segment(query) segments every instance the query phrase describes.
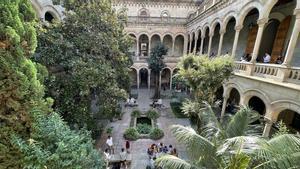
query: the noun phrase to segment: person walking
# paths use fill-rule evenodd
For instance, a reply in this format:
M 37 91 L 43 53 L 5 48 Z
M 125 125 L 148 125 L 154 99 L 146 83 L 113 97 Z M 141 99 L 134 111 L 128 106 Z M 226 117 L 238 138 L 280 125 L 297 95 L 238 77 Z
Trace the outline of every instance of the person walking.
M 108 148 L 110 152 L 110 154 L 114 154 L 113 140 L 111 136 L 108 136 L 108 137 L 106 141 L 107 146 L 108 144 Z
M 126 140 L 125 146 L 127 153 L 130 153 L 130 150 L 129 152 L 130 148 L 130 144 L 129 140 Z
M 127 154 L 124 148 L 122 148 L 120 153 L 120 157 L 121 167 L 123 166 L 125 169 L 127 169 L 126 158 L 127 160 Z

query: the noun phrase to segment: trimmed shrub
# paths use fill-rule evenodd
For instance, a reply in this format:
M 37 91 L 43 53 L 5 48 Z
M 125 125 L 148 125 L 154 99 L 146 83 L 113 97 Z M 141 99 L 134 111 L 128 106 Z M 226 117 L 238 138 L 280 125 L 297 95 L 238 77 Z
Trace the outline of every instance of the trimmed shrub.
M 177 99 L 172 99 L 172 101 L 170 103 L 171 108 L 174 115 L 178 118 L 187 118 L 187 114 L 186 116 L 182 110 L 181 111 L 182 103 L 182 102 Z
M 137 130 L 135 128 L 131 127 L 127 129 L 126 129 L 124 133 L 124 138 L 128 140 L 133 141 L 137 140 L 139 138 L 139 134 Z
M 164 135 L 164 134 L 163 130 L 162 130 L 158 128 L 155 128 L 151 130 L 150 134 L 150 138 L 154 140 L 156 140 L 161 139 Z
M 156 119 L 160 117 L 160 114 L 156 111 L 152 109 L 148 111 L 147 112 L 147 117 L 151 119 Z
M 151 128 L 152 128 L 150 125 L 146 124 L 140 124 L 142 123 L 136 125 L 138 126 L 136 127 L 139 134 L 149 134 L 151 132 Z
M 138 110 L 133 110 L 131 114 L 132 117 L 140 117 L 141 116 L 141 112 Z

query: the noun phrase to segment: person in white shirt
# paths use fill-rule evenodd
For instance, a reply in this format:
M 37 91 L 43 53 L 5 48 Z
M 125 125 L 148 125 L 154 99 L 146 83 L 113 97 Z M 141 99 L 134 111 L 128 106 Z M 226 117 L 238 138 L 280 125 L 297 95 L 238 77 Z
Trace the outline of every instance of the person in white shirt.
M 106 167 L 108 167 L 109 163 L 110 158 L 111 160 L 111 155 L 109 154 L 108 149 L 105 149 L 104 154 L 106 163 Z
M 114 154 L 113 141 L 111 136 L 108 136 L 107 140 L 106 141 L 106 145 L 107 143 L 110 153 L 110 154 Z
M 126 158 L 127 160 L 127 153 L 124 148 L 122 148 L 120 153 L 120 157 L 121 165 L 122 165 L 127 169 Z
M 263 63 L 270 63 L 271 59 L 271 56 L 267 53 L 265 53 L 265 56 L 263 58 Z

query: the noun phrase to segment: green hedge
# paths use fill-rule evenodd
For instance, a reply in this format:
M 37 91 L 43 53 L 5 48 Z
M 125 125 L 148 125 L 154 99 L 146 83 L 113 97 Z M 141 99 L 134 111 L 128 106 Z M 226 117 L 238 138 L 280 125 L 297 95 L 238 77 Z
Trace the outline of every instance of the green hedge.
M 137 127 L 136 127 L 139 134 L 149 134 L 151 130 L 152 127 L 150 125 L 146 124 L 137 124 Z
M 127 129 L 126 129 L 124 133 L 124 138 L 128 140 L 133 141 L 137 140 L 139 138 L 139 134 L 137 130 L 135 128 L 131 127 Z
M 170 104 L 172 111 L 177 118 L 187 118 L 187 114 L 186 116 L 181 109 L 182 105 L 182 102 L 176 99 L 172 99 L 172 102 L 171 100 Z
M 161 139 L 164 135 L 164 134 L 163 130 L 162 130 L 158 128 L 155 128 L 151 130 L 150 134 L 150 138 L 154 140 L 156 140 Z

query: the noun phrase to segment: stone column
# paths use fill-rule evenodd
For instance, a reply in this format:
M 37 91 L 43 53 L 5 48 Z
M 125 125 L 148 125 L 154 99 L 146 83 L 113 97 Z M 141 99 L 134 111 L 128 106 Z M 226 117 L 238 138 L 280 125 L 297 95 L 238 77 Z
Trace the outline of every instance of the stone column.
M 269 137 L 270 132 L 273 124 L 272 120 L 268 119 L 269 118 L 265 118 L 266 123 L 264 129 L 263 133 L 263 137 Z
M 196 54 L 197 47 L 198 35 L 197 33 L 195 36 L 195 42 L 193 50 L 193 53 Z
M 233 46 L 231 55 L 233 56 L 231 57 L 235 57 L 237 48 L 237 46 L 239 38 L 240 31 L 242 30 L 243 26 L 241 25 L 239 25 L 235 27 L 235 36 Z
M 150 57 L 151 47 L 151 39 L 149 39 L 148 50 L 148 57 Z
M 185 35 L 184 40 L 184 44 L 183 55 L 187 54 L 188 46 L 188 40 L 186 39 L 188 39 Z
M 137 70 L 137 90 L 139 90 L 140 85 L 140 81 L 139 70 Z
M 289 67 L 290 67 L 290 64 L 293 58 L 295 49 L 297 44 L 298 38 L 299 40 L 300 26 L 300 9 L 297 11 L 295 11 L 295 13 L 297 12 L 298 14 L 297 13 L 296 18 L 293 30 L 290 41 L 289 42 L 289 43 L 286 55 L 284 61 L 282 65 Z
M 223 101 L 222 109 L 221 114 L 221 120 L 222 120 L 225 114 L 226 107 L 228 99 L 228 96 L 224 96 Z
M 162 71 L 160 71 L 159 74 L 159 91 L 161 91 L 161 82 L 162 76 L 161 78 Z
M 207 55 L 210 56 L 211 48 L 212 44 L 212 40 L 214 35 L 212 32 L 209 36 L 209 42 Z
M 170 70 L 170 92 L 172 90 L 172 86 L 173 78 L 173 72 L 174 71 Z
M 151 86 L 151 69 L 148 69 L 148 89 L 150 92 Z
M 136 58 L 138 61 L 139 59 L 139 55 L 140 51 L 139 44 L 139 38 L 138 36 L 136 42 L 137 42 L 136 46 L 137 45 Z
M 174 56 L 176 55 L 174 54 L 175 48 L 175 39 L 173 38 L 172 48 L 172 52 L 171 55 Z
M 223 42 L 224 35 L 226 32 L 226 30 L 221 30 L 220 33 L 220 37 L 218 51 L 217 56 L 220 56 L 221 55 Z
M 201 35 L 201 40 L 200 51 L 201 56 L 203 53 L 203 49 L 205 36 L 204 34 L 202 37 Z
M 251 63 L 255 63 L 258 56 L 258 54 L 262 38 L 265 24 L 268 22 L 268 18 L 264 18 L 259 20 L 258 19 L 257 25 L 258 23 L 258 30 L 255 43 L 252 56 Z
M 190 36 L 190 41 L 189 48 L 189 52 L 187 53 L 191 53 L 192 51 L 192 44 L 193 38 L 191 34 Z

